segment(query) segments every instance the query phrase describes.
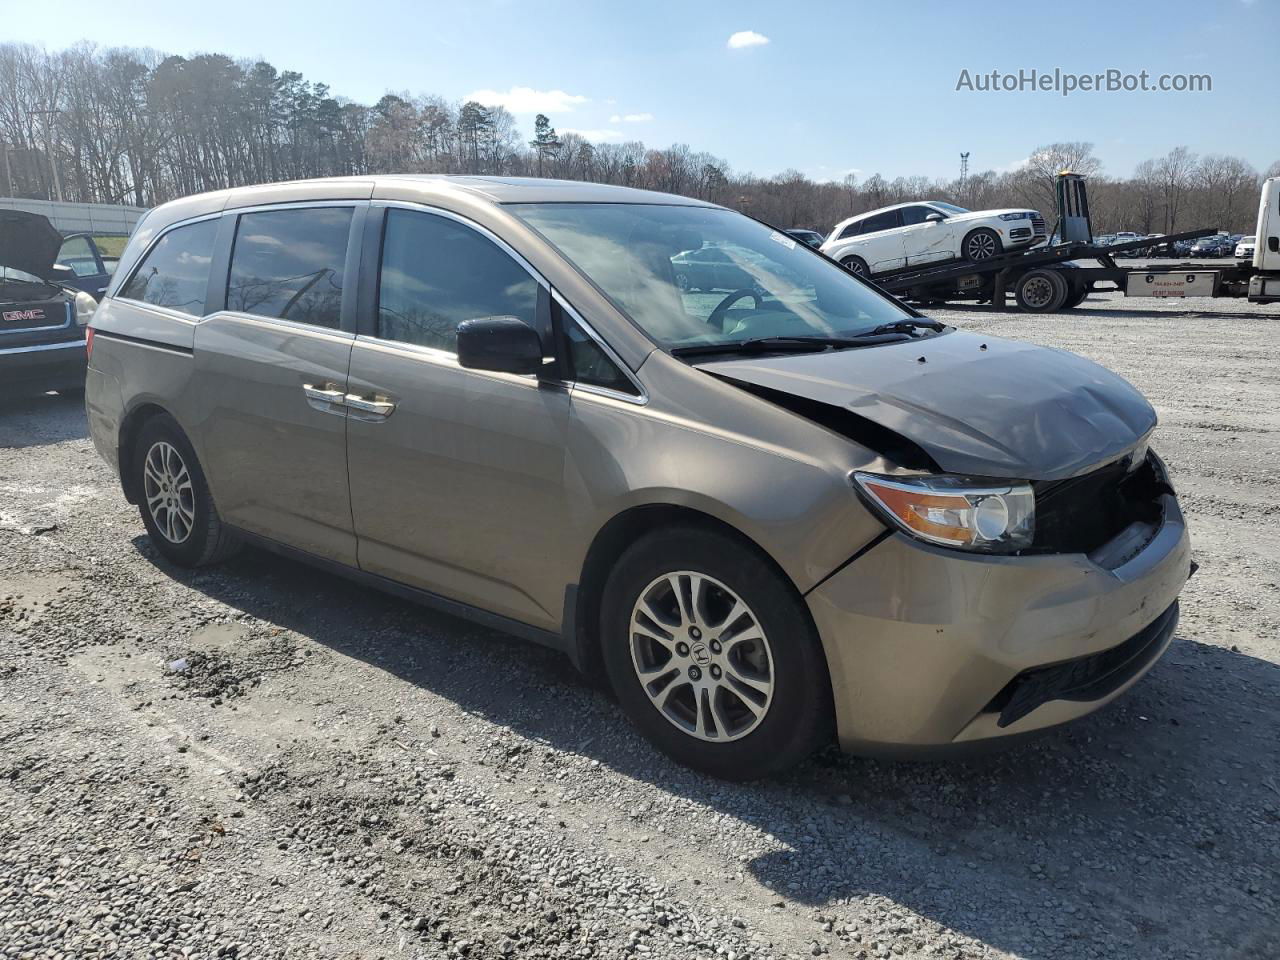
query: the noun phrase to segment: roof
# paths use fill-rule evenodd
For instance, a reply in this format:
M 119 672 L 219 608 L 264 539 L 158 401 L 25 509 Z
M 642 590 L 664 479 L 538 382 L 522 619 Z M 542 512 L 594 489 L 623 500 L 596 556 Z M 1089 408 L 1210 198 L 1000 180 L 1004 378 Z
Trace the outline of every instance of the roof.
M 377 197 L 380 185 L 420 186 L 426 192 L 441 194 L 463 194 L 497 203 L 548 202 L 590 202 L 714 206 L 703 201 L 678 195 L 621 186 L 580 181 L 522 177 L 428 174 L 386 174 L 376 175 L 321 178 L 277 182 L 233 188 L 229 192 L 232 198 L 228 206 L 248 205 L 256 202 L 255 194 L 270 195 L 286 189 L 299 192 L 313 190 L 323 198 L 357 184 L 372 187 L 372 194 Z
M 934 205 L 941 201 L 929 200 L 916 200 L 889 205 L 877 208 L 845 218 L 849 221 L 858 220 L 871 215 L 913 206 L 928 205 Z
M 460 191 L 484 197 L 497 203 L 538 202 L 581 202 L 667 204 L 706 206 L 711 205 L 697 199 L 671 194 L 628 187 L 579 181 L 536 178 L 459 175 L 420 175 L 404 174 L 357 178 L 376 183 L 386 181 L 411 181 L 444 191 Z
M 322 178 L 242 186 L 183 197 L 150 210 L 139 227 L 143 241 L 174 222 L 244 207 L 283 203 L 332 200 L 396 199 L 458 207 L 470 207 L 527 202 L 585 202 L 625 204 L 655 204 L 712 207 L 716 205 L 683 196 L 619 186 L 574 181 L 531 178 L 425 174 L 419 175 L 380 175 Z

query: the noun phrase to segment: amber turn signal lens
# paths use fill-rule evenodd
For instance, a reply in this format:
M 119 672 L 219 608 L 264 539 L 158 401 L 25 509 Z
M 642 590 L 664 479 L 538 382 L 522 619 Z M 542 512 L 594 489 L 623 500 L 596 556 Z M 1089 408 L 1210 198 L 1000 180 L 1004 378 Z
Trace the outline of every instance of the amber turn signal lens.
M 919 539 L 941 545 L 994 552 L 1010 552 L 1030 545 L 1034 534 L 1034 495 L 1028 483 L 993 484 L 949 475 L 897 478 L 859 472 L 854 474 L 855 483 L 874 507 L 892 523 Z

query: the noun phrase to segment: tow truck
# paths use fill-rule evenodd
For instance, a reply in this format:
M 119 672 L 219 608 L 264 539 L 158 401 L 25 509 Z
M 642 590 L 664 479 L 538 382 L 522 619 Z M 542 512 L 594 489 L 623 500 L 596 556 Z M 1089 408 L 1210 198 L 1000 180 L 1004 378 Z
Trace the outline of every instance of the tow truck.
M 1175 242 L 1218 234 L 1217 228 L 1202 228 L 1160 237 L 1157 244 L 1147 237 L 1120 243 L 1100 244 L 1095 241 L 1090 218 L 1085 177 L 1067 170 L 1055 177 L 1058 225 L 1051 235 L 1057 242 L 999 255 L 980 262 L 960 262 L 907 268 L 874 277 L 872 282 L 897 297 L 926 304 L 972 301 L 1004 308 L 1010 293 L 1021 311 L 1045 313 L 1075 308 L 1093 291 L 1120 290 L 1130 297 L 1239 297 L 1257 303 L 1280 302 L 1280 177 L 1265 180 L 1262 189 L 1256 233 L 1258 239 L 1253 262 L 1210 268 L 1188 262 L 1122 268 L 1114 261 L 1117 255 L 1158 245 L 1172 250 Z

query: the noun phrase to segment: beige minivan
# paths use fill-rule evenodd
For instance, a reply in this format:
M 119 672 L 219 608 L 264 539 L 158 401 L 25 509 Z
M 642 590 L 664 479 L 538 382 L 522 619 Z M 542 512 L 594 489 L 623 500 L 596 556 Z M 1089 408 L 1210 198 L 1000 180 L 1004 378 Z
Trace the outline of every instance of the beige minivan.
M 181 199 L 152 210 L 139 225 L 91 325 L 87 399 L 92 435 L 164 558 L 189 567 L 223 559 L 244 542 L 280 552 L 561 649 L 588 675 L 606 677 L 634 725 L 675 759 L 722 777 L 753 778 L 787 768 L 833 737 L 848 751 L 914 754 L 1040 730 L 1092 712 L 1134 684 L 1169 646 L 1177 620 L 1177 597 L 1192 568 L 1187 531 L 1164 464 L 1150 447 L 1155 412 L 1124 379 L 1069 353 L 957 330 L 926 318 L 793 238 L 738 213 L 688 198 L 585 183 L 473 177 L 384 176 L 243 187 Z

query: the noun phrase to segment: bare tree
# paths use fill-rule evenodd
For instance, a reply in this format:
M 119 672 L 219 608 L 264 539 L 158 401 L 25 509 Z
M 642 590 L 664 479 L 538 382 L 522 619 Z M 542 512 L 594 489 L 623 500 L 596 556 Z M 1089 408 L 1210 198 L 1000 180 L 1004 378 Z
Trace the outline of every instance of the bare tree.
M 435 95 L 389 92 L 371 106 L 336 97 L 326 85 L 263 61 L 240 61 L 215 53 L 181 57 L 140 49 L 102 49 L 86 43 L 53 54 L 26 44 L 0 43 L 0 192 L 11 195 L 150 205 L 200 190 L 302 177 L 398 172 L 547 175 L 631 186 L 693 196 L 735 207 L 783 227 L 803 226 L 826 230 L 843 218 L 897 202 L 939 199 L 978 209 L 1025 204 L 1052 216 L 1055 175 L 1065 168 L 1089 175 L 1095 231 L 1174 229 L 1189 222 L 1243 232 L 1250 228 L 1259 180 L 1251 166 L 1233 155 L 1196 158 L 1183 147 L 1139 165 L 1131 178 L 1105 177 L 1090 142 L 1060 142 L 1034 148 L 1017 170 L 971 172 L 964 182 L 915 176 L 845 176 L 841 181 L 817 182 L 793 169 L 768 178 L 732 169 L 725 160 L 680 143 L 659 150 L 638 141 L 594 143 L 578 134 L 557 135 L 550 117 L 539 117 L 530 142 L 510 114 L 498 105 L 449 102 Z M 1280 162 L 1267 175 L 1280 176 Z
M 1177 225 L 1182 206 L 1190 186 L 1196 166 L 1196 156 L 1184 146 L 1179 146 L 1170 151 L 1167 155 L 1156 162 L 1154 170 L 1160 186 L 1164 215 L 1164 233 L 1174 233 Z

